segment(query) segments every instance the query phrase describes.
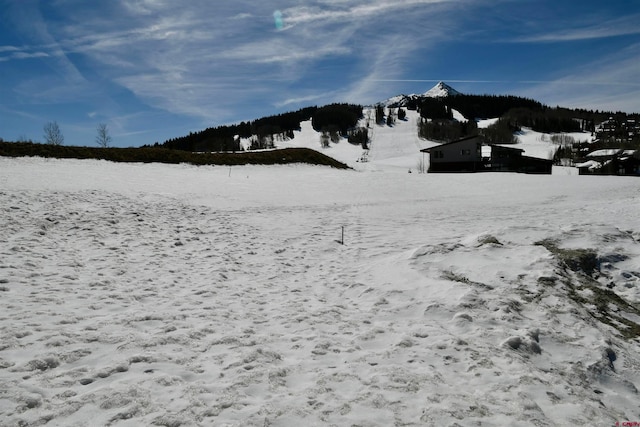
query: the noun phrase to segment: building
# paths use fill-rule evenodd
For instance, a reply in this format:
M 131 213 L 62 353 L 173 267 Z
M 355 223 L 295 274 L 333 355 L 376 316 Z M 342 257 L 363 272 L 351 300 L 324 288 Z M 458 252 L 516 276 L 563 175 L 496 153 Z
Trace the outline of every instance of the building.
M 616 143 L 622 143 L 631 141 L 640 137 L 640 123 L 634 118 L 630 118 L 618 119 L 611 116 L 609 119 L 602 122 L 595 127 L 595 141 L 608 141 Z
M 640 150 L 608 149 L 600 149 L 587 154 L 583 162 L 576 165 L 580 175 L 596 174 L 601 175 L 627 175 L 640 176 Z
M 482 142 L 481 137 L 476 135 L 464 138 L 427 149 L 421 150 L 421 152 L 429 153 L 430 161 L 429 172 L 475 172 L 483 170 L 482 149 Z
M 485 145 L 480 135 L 475 135 L 447 143 L 421 151 L 430 155 L 430 161 L 429 172 L 511 172 L 545 174 L 552 174 L 552 161 L 548 160 L 524 156 L 524 150 L 517 148 L 493 144 Z

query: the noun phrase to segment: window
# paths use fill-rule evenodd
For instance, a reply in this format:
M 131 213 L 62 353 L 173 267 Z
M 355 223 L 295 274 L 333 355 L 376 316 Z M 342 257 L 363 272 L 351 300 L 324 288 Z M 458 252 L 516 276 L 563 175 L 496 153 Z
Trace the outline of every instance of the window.
M 470 150 L 468 149 L 462 149 L 460 154 L 464 156 L 466 156 L 470 155 Z

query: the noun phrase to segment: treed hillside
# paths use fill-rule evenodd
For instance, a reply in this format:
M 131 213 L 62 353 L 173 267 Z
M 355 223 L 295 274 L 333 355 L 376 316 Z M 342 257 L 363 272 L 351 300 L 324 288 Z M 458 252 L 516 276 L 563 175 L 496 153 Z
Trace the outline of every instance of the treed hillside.
M 348 166 L 336 160 L 317 151 L 304 148 L 291 148 L 265 151 L 236 153 L 196 153 L 180 150 L 173 150 L 161 147 L 119 148 L 104 148 L 69 146 L 23 142 L 10 142 L 0 141 L 0 156 L 13 157 L 32 157 L 78 159 L 94 159 L 121 162 L 161 163 L 172 164 L 186 163 L 196 165 L 208 165 L 229 166 L 254 164 L 267 165 L 303 163 L 318 165 L 330 166 L 339 169 L 346 169 Z
M 233 152 L 241 150 L 239 138 L 252 139 L 251 149 L 259 149 L 272 148 L 276 139 L 284 140 L 293 138 L 293 132 L 300 129 L 300 122 L 308 120 L 312 120 L 314 128 L 319 132 L 338 132 L 343 135 L 347 134 L 348 129 L 353 128 L 362 116 L 363 107 L 359 105 L 345 104 L 333 104 L 321 107 L 313 106 L 295 111 L 261 118 L 250 122 L 243 122 L 239 124 L 210 128 L 181 137 L 171 139 L 161 144 L 165 148 L 189 151 L 212 151 Z
M 410 100 L 407 107 L 419 111 L 423 120 L 419 127 L 419 135 L 424 138 L 441 141 L 449 141 L 480 132 L 484 135 L 486 141 L 492 143 L 514 141 L 513 134 L 525 127 L 541 133 L 556 133 L 584 131 L 598 133 L 598 125 L 607 121 L 611 129 L 606 138 L 600 138 L 602 144 L 623 143 L 640 146 L 640 133 L 630 132 L 629 123 L 640 123 L 640 115 L 620 112 L 604 112 L 582 109 L 571 109 L 559 107 L 550 107 L 531 99 L 512 96 L 480 95 L 469 95 L 459 94 L 453 96 L 432 98 L 424 97 Z M 457 111 L 467 118 L 475 119 L 482 118 L 499 118 L 498 122 L 486 129 L 478 130 L 473 122 L 466 123 L 453 120 L 453 110 Z
M 597 133 L 598 126 L 602 123 L 620 123 L 619 129 L 610 129 L 606 142 L 623 140 L 632 144 L 640 144 L 640 135 L 631 134 L 626 130 L 630 122 L 640 123 L 640 115 L 547 106 L 532 99 L 507 95 L 468 95 L 456 92 L 450 96 L 413 95 L 403 98 L 403 107 L 390 105 L 391 110 L 404 113 L 403 108 L 417 110 L 422 119 L 418 127 L 418 135 L 422 138 L 438 141 L 449 141 L 481 132 L 488 142 L 503 143 L 516 140 L 513 134 L 525 127 L 541 133 L 556 133 L 585 131 Z M 294 138 L 294 131 L 300 130 L 301 122 L 311 120 L 314 130 L 323 134 L 323 140 L 337 141 L 340 136 L 348 136 L 350 142 L 361 144 L 366 148 L 368 140 L 366 133 L 357 127 L 358 120 L 363 117 L 363 106 L 343 103 L 323 106 L 313 106 L 290 112 L 264 117 L 253 121 L 210 128 L 181 137 L 170 139 L 156 146 L 170 149 L 197 152 L 233 152 L 242 150 L 241 139 L 250 141 L 250 150 L 274 148 L 276 141 L 284 141 Z M 495 124 L 486 129 L 478 129 L 473 119 L 500 118 Z M 376 108 L 376 123 L 384 123 L 384 109 Z M 454 110 L 471 120 L 465 122 L 454 119 Z M 379 119 L 377 110 L 381 110 Z
M 424 119 L 453 119 L 452 108 L 468 118 L 504 118 L 515 127 L 524 126 L 531 128 L 536 131 L 548 133 L 559 132 L 571 132 L 585 130 L 593 130 L 594 124 L 599 116 L 603 120 L 608 117 L 607 113 L 602 114 L 583 110 L 574 110 L 558 107 L 552 108 L 532 99 L 513 96 L 479 95 L 455 95 L 455 96 L 436 98 L 422 98 L 415 103 L 415 107 Z M 583 119 L 579 122 L 575 119 Z

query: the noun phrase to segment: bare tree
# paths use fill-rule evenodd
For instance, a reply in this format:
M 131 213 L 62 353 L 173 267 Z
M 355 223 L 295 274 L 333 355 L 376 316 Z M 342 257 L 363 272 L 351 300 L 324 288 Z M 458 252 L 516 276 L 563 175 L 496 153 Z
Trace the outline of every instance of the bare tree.
M 112 139 L 110 135 L 106 124 L 100 123 L 97 127 L 97 131 L 96 142 L 99 147 L 105 148 L 109 147 Z
M 52 121 L 54 122 L 49 122 L 45 124 L 44 129 L 44 136 L 46 144 L 57 145 L 64 145 L 64 137 L 56 121 Z

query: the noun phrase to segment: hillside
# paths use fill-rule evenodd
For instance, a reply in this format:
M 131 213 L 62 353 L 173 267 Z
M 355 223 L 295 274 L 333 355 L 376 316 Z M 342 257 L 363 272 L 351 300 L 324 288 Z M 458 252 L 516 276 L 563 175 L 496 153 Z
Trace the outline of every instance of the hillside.
M 419 151 L 446 141 L 481 132 L 488 143 L 506 144 L 524 150 L 525 156 L 561 161 L 554 155 L 562 147 L 562 164 L 571 165 L 588 151 L 588 147 L 607 148 L 619 146 L 630 149 L 640 143 L 640 120 L 614 115 L 601 122 L 595 122 L 605 114 L 546 107 L 533 100 L 509 96 L 464 95 L 441 81 L 423 94 L 400 95 L 373 106 L 366 107 L 350 104 L 333 104 L 321 107 L 314 106 L 238 124 L 211 128 L 158 144 L 137 149 L 105 149 L 82 147 L 56 147 L 37 144 L 0 142 L 0 155 L 18 156 L 25 155 L 66 158 L 90 158 L 127 161 L 232 165 L 237 164 L 271 164 L 304 162 L 342 167 L 347 165 L 358 170 L 379 170 L 383 168 L 400 171 L 423 171 L 428 169 L 428 158 Z M 310 151 L 290 151 L 285 154 L 270 154 L 274 148 L 314 150 Z M 625 143 L 619 142 L 624 135 L 629 135 Z M 557 132 L 548 129 L 565 129 Z
M 370 124 L 370 138 L 369 149 L 365 150 L 359 145 L 350 144 L 345 138 L 341 138 L 339 143 L 330 143 L 329 147 L 323 148 L 320 141 L 320 134 L 312 128 L 310 121 L 302 122 L 300 131 L 295 131 L 295 138 L 277 143 L 278 147 L 303 147 L 318 150 L 324 154 L 342 162 L 357 170 L 373 170 L 387 166 L 394 168 L 399 168 L 404 172 L 410 169 L 416 169 L 421 158 L 420 149 L 435 145 L 435 143 L 418 138 L 417 131 L 417 123 L 420 115 L 414 111 L 407 111 L 406 120 L 397 120 L 393 126 Z M 372 114 L 373 109 L 365 109 L 364 115 Z M 366 119 L 362 119 L 359 125 L 365 126 Z
M 298 147 L 280 150 L 258 151 L 235 153 L 222 152 L 218 153 L 195 153 L 158 147 L 128 148 L 107 148 L 60 146 L 47 144 L 27 143 L 18 142 L 14 143 L 0 141 L 0 156 L 14 157 L 35 156 L 46 158 L 71 159 L 92 159 L 122 162 L 164 163 L 169 164 L 187 163 L 195 165 L 206 165 L 227 166 L 256 164 L 265 165 L 303 163 L 329 166 L 340 169 L 347 168 L 346 165 L 317 151 Z
M 220 140 L 223 148 L 233 146 L 236 151 L 241 150 L 302 147 L 318 151 L 359 170 L 375 170 L 385 166 L 405 171 L 426 169 L 428 165 L 419 151 L 444 141 L 428 136 L 435 130 L 435 135 L 465 136 L 470 132 L 486 133 L 491 143 L 516 143 L 512 147 L 523 149 L 526 156 L 552 160 L 560 145 L 558 139 L 565 141 L 571 139 L 576 143 L 592 143 L 596 140 L 595 123 L 606 114 L 547 107 L 533 100 L 511 96 L 477 95 L 462 94 L 445 83 L 440 82 L 422 94 L 399 95 L 382 102 L 376 106 L 363 107 L 349 104 L 338 104 L 322 107 L 310 107 L 294 112 L 272 116 L 239 125 L 210 129 L 166 142 L 164 146 L 172 148 L 202 147 Z M 367 129 L 367 145 L 349 143 L 352 133 Z M 328 108 L 333 108 L 331 115 L 324 114 L 322 125 L 318 116 Z M 355 122 L 352 114 L 361 111 L 359 121 Z M 391 125 L 386 124 L 390 114 L 393 118 Z M 405 117 L 397 118 L 400 109 Z M 605 123 L 615 123 L 612 119 Z M 419 125 L 428 129 L 419 129 Z
M 351 144 L 343 137 L 339 143 L 331 143 L 326 149 L 321 146 L 321 135 L 312 128 L 310 121 L 302 122 L 300 130 L 294 132 L 295 138 L 276 142 L 276 147 L 301 147 L 317 150 L 357 170 L 376 170 L 385 169 L 406 172 L 410 170 L 414 172 L 419 171 L 423 156 L 420 150 L 438 145 L 439 141 L 427 140 L 418 137 L 418 122 L 422 119 L 417 111 L 406 110 L 406 120 L 396 120 L 393 126 L 370 124 L 370 142 L 368 150 L 363 150 L 361 146 Z M 546 159 L 553 159 L 555 153 L 559 146 L 551 140 L 553 135 L 534 131 L 528 128 L 524 128 L 515 134 L 519 143 L 510 146 L 523 149 L 526 155 Z M 573 138 L 577 141 L 592 141 L 591 133 L 582 132 L 564 134 Z M 494 123 L 497 119 L 478 120 L 478 128 L 483 129 Z M 364 108 L 364 116 L 373 116 L 373 108 Z M 358 125 L 366 126 L 366 118 Z M 428 166 L 428 156 L 425 160 L 425 171 Z M 460 114 L 457 119 L 464 120 Z M 363 162 L 363 155 L 368 162 Z

